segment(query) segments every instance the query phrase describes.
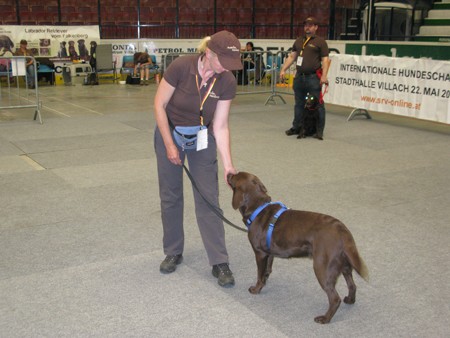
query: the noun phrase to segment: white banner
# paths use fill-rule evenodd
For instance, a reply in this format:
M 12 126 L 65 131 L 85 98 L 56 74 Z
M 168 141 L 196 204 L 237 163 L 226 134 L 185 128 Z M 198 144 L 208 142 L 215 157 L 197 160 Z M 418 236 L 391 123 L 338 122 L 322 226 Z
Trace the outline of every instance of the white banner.
M 14 54 L 20 45 L 20 40 L 24 39 L 28 41 L 27 48 L 32 51 L 34 57 L 56 57 L 89 60 L 90 42 L 94 41 L 98 43 L 100 42 L 99 26 L 30 26 L 6 25 L 0 27 L 0 56 L 4 53 L 6 57 L 10 53 Z
M 326 101 L 335 104 L 370 110 L 395 114 L 440 122 L 450 124 L 450 61 L 436 61 L 428 59 L 397 58 L 378 56 L 361 56 L 337 54 L 333 54 L 329 56 L 332 61 L 328 76 L 329 82 L 329 88 Z

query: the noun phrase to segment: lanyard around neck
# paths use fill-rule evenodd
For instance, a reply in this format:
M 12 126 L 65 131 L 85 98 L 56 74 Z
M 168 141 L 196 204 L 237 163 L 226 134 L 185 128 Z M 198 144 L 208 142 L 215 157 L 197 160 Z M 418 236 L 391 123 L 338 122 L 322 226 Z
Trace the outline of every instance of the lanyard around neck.
M 202 100 L 200 89 L 200 88 L 198 80 L 198 75 L 196 75 L 196 82 L 199 95 L 200 103 L 200 122 L 203 127 L 203 106 L 206 100 L 210 94 L 214 85 L 216 81 L 216 78 L 214 78 L 207 91 L 205 95 Z
M 300 54 L 300 56 L 302 56 L 304 48 L 305 48 L 311 38 L 311 36 L 309 37 L 304 41 Z

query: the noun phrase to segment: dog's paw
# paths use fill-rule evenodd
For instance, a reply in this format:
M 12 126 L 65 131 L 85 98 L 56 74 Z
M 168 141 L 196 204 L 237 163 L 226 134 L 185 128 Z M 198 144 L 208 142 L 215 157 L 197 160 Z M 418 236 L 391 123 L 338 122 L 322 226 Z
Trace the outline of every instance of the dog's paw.
M 313 137 L 319 140 L 323 140 L 323 136 L 322 135 L 314 134 Z
M 305 138 L 307 137 L 303 134 L 299 134 L 297 137 L 297 139 L 300 139 Z
M 343 301 L 345 302 L 343 303 L 350 304 L 354 304 L 355 302 L 355 298 L 354 298 L 347 296 L 345 297 L 344 297 Z
M 329 323 L 330 320 L 328 319 L 324 316 L 317 316 L 319 317 L 315 317 L 314 320 L 317 323 L 324 324 Z
M 261 289 L 262 288 L 260 288 L 256 286 L 252 286 L 247 290 L 252 294 L 259 294 Z

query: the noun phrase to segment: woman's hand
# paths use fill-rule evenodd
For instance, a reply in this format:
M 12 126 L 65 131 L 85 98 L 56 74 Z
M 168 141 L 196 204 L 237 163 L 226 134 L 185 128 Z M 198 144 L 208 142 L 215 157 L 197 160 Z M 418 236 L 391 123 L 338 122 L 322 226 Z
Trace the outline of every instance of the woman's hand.
M 182 163 L 180 158 L 178 149 L 176 145 L 174 144 L 167 146 L 166 149 L 167 157 L 170 162 L 176 165 L 181 165 Z
M 228 177 L 230 174 L 234 175 L 238 173 L 238 171 L 233 167 L 229 167 L 231 168 L 225 168 L 224 171 L 224 177 L 225 181 L 230 188 L 231 188 L 231 187 L 228 181 Z

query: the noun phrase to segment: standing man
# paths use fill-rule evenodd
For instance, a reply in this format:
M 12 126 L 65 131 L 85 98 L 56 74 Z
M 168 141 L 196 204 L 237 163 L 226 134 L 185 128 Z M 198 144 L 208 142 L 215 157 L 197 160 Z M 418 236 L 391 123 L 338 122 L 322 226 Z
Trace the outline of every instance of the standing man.
M 280 78 L 284 80 L 285 71 L 290 67 L 293 62 L 296 62 L 296 74 L 294 81 L 293 88 L 295 96 L 295 106 L 294 119 L 291 128 L 285 131 L 287 136 L 298 135 L 302 126 L 302 120 L 304 112 L 305 98 L 308 93 L 314 95 L 320 102 L 319 109 L 319 114 L 320 124 L 315 137 L 322 140 L 325 123 L 325 109 L 323 101 L 321 99 L 321 91 L 322 85 L 328 83 L 327 75 L 330 62 L 328 45 L 324 39 L 315 35 L 318 28 L 318 24 L 316 19 L 312 17 L 308 17 L 304 22 L 304 28 L 305 36 L 297 39 L 294 43 L 292 51 L 285 61 L 280 72 Z
M 28 88 L 33 89 L 35 89 L 35 67 L 34 62 L 32 58 L 25 58 L 26 68 L 26 77 Z M 31 51 L 27 49 L 27 41 L 23 39 L 20 42 L 20 47 L 18 51 L 16 53 L 17 56 L 32 56 L 32 55 Z

